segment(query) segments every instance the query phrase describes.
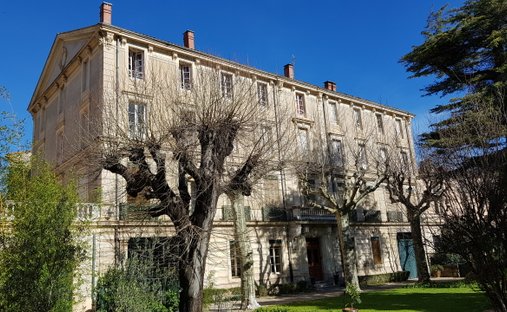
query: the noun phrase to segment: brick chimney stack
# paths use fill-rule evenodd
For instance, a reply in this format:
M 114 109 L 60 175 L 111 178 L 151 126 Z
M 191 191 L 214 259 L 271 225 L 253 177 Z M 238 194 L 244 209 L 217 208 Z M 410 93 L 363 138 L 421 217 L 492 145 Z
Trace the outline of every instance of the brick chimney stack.
M 104 24 L 111 25 L 112 19 L 112 4 L 107 2 L 103 2 L 100 7 L 100 23 Z
M 184 46 L 187 48 L 191 49 L 195 49 L 194 32 L 190 30 L 188 30 L 184 32 Z
M 294 79 L 294 68 L 293 64 L 289 64 L 291 63 L 284 65 L 284 76 L 290 78 L 290 79 Z
M 330 81 L 325 81 L 324 84 L 324 88 L 331 91 L 335 91 L 336 93 L 336 84 L 334 82 Z

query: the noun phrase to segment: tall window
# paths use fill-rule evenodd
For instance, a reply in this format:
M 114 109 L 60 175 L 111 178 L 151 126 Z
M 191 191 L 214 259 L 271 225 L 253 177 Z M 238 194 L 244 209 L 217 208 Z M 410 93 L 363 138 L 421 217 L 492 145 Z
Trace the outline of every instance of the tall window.
M 358 157 L 357 161 L 359 168 L 364 170 L 367 169 L 368 164 L 367 157 L 366 148 L 365 144 L 359 144 L 358 146 L 359 150 Z
M 144 78 L 144 55 L 142 51 L 134 50 L 129 50 L 129 64 L 128 62 L 129 77 L 133 78 L 142 79 Z
M 229 241 L 230 251 L 231 271 L 231 275 L 234 277 L 240 277 L 241 273 L 241 268 L 238 245 L 236 241 Z
M 339 166 L 337 167 L 343 166 L 343 154 L 342 143 L 340 140 L 332 139 L 331 142 L 331 164 L 334 166 Z
M 146 105 L 138 103 L 129 103 L 128 118 L 129 116 L 129 134 L 131 138 L 136 139 L 143 139 L 145 134 L 146 128 Z
M 232 75 L 227 73 L 222 73 L 221 76 L 221 86 L 222 96 L 229 98 L 232 98 L 233 96 L 233 88 Z
M 328 105 L 329 110 L 329 115 L 330 123 L 333 124 L 338 124 L 338 119 L 337 104 L 334 102 L 329 102 Z
M 371 246 L 372 250 L 373 262 L 375 265 L 379 265 L 382 264 L 382 256 L 380 242 L 380 237 L 376 236 L 372 237 L 371 238 Z
M 387 150 L 387 148 L 383 147 L 382 146 L 379 150 L 379 154 L 380 158 L 379 160 L 381 163 L 382 164 L 386 164 L 388 155 Z
M 308 152 L 309 150 L 309 144 L 308 129 L 304 128 L 298 128 L 298 145 L 300 152 Z
M 361 130 L 362 130 L 363 127 L 362 122 L 361 110 L 358 108 L 354 108 L 354 120 L 356 128 L 356 129 Z
M 381 114 L 376 114 L 376 119 L 378 132 L 381 134 L 384 134 L 384 130 L 383 117 Z
M 81 92 L 87 91 L 89 87 L 89 62 L 88 60 L 84 60 L 82 64 L 82 88 Z
M 189 64 L 184 63 L 180 63 L 179 69 L 180 69 L 181 88 L 188 90 L 191 89 L 192 83 L 192 76 L 191 65 Z
M 258 100 L 260 105 L 263 106 L 267 106 L 268 104 L 268 97 L 267 84 L 263 83 L 258 83 L 257 86 Z
M 80 139 L 79 137 L 80 143 L 80 147 L 83 148 L 86 146 L 87 138 L 89 135 L 90 128 L 89 127 L 89 114 L 88 109 L 85 109 L 80 112 L 80 119 L 79 123 L 80 129 L 79 127 L 80 135 Z
M 282 267 L 282 249 L 281 251 L 282 244 L 281 240 L 269 240 L 270 249 L 269 247 L 270 260 L 271 272 L 277 274 L 281 273 Z
M 261 126 L 261 142 L 263 146 L 261 147 L 266 147 L 267 145 L 272 144 L 272 131 L 271 127 L 267 126 Z
M 63 130 L 61 130 L 57 132 L 56 140 L 57 150 L 57 161 L 59 164 L 63 162 L 64 158 L 64 135 Z
M 404 137 L 404 135 L 402 125 L 402 121 L 400 119 L 396 119 L 396 135 L 403 139 Z
M 60 90 L 59 96 L 57 104 L 57 108 L 58 114 L 61 114 L 63 112 L 63 108 L 65 104 L 66 100 L 66 89 L 64 85 Z
M 298 93 L 296 93 L 296 103 L 297 115 L 304 116 L 306 116 L 306 108 L 305 103 L 304 94 Z
M 400 152 L 400 153 L 402 164 L 405 169 L 408 169 L 409 163 L 409 161 L 407 152 L 403 151 Z

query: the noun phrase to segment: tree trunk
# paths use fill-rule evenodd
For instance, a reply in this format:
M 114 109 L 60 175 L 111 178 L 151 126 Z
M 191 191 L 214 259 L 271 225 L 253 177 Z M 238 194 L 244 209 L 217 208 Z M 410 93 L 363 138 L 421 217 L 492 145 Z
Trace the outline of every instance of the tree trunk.
M 357 270 L 355 248 L 355 244 L 354 239 L 350 232 L 350 226 L 348 218 L 348 215 L 344 215 L 339 211 L 335 213 L 337 221 L 337 235 L 339 243 L 342 267 L 345 283 L 354 285 L 360 291 L 360 287 L 358 279 Z
M 410 224 L 413 242 L 416 262 L 418 273 L 418 283 L 426 283 L 430 282 L 430 274 L 428 268 L 424 247 L 423 238 L 421 227 L 420 215 L 412 213 L 408 209 L 408 217 Z
M 256 299 L 255 289 L 253 253 L 248 235 L 246 223 L 246 217 L 244 207 L 242 204 L 242 194 L 229 194 L 228 196 L 232 205 L 232 212 L 234 224 L 234 235 L 238 247 L 241 269 L 241 309 L 245 310 L 248 309 L 254 309 L 260 307 Z
M 211 231 L 216 210 L 216 206 L 218 197 L 218 193 L 214 187 L 210 187 L 203 191 L 198 191 L 200 196 L 196 200 L 194 212 L 186 222 L 174 222 L 176 226 L 177 235 L 180 239 L 179 246 L 180 250 L 179 269 L 179 281 L 181 289 L 179 307 L 180 312 L 203 312 L 203 291 L 206 262 Z

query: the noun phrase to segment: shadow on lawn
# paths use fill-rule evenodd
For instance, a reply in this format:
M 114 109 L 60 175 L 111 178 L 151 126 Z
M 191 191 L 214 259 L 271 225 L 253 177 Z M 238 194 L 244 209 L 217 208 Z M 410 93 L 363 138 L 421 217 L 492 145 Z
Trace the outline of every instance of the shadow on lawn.
M 465 292 L 442 289 L 434 290 L 430 292 L 414 289 L 409 292 L 401 291 L 380 291 L 364 293 L 361 296 L 363 303 L 358 306 L 361 311 L 405 311 L 438 312 L 447 312 L 451 311 L 470 312 L 484 311 L 489 305 L 484 294 L 479 292 Z M 336 310 L 344 306 L 346 302 L 342 296 L 331 300 L 317 300 L 313 302 L 299 303 L 289 304 L 294 307 L 312 306 L 316 309 L 329 310 Z

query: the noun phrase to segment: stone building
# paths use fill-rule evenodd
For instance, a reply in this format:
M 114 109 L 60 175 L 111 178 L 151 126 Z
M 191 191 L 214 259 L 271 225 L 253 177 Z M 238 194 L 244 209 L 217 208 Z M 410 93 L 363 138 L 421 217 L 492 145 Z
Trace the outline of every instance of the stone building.
M 91 229 L 89 237 L 90 260 L 83 264 L 82 309 L 91 307 L 91 293 L 99 275 L 109 267 L 124 260 L 140 241 L 152 243 L 161 238 L 157 244 L 162 245 L 175 233 L 168 218 L 145 219 L 135 212 L 135 200 L 127 197 L 124 181 L 89 161 L 97 146 L 93 140 L 108 133 L 108 111 L 116 111 L 119 118 L 115 127 L 124 127 L 125 132 L 136 131 L 150 118 L 150 97 L 140 101 L 135 88 L 156 73 L 177 75 L 183 90 L 190 88 L 198 72 L 210 66 L 220 71 L 223 89 L 226 93 L 235 76 L 245 77 L 257 86 L 258 105 L 264 105 L 268 115 L 270 110 L 282 109 L 290 114 L 299 145 L 312 150 L 327 149 L 340 152 L 343 157 L 350 157 L 347 148 L 359 150 L 365 156 L 361 161 L 373 163 L 375 157 L 364 150 L 395 153 L 412 165 L 415 161 L 411 126 L 412 114 L 337 91 L 336 84 L 327 80 L 322 87 L 296 80 L 293 65 L 284 66 L 284 75 L 274 74 L 198 51 L 195 46 L 194 32 L 184 32 L 183 45 L 174 44 L 112 25 L 112 5 L 102 3 L 99 24 L 58 34 L 54 42 L 28 107 L 34 122 L 33 151 L 52 163 L 63 181 L 77 178 L 82 203 L 79 208 L 79 217 L 90 221 Z M 323 209 L 310 207 L 294 172 L 288 171 L 274 172 L 260 182 L 257 192 L 244 201 L 258 280 L 269 284 L 295 282 L 302 280 L 332 284 L 340 274 L 341 268 L 336 236 L 336 219 Z M 408 270 L 416 277 L 410 244 L 410 229 L 401 207 L 391 204 L 386 190 L 381 187 L 372 194 L 365 205 L 351 216 L 355 237 L 359 275 L 369 275 Z M 233 245 L 232 224 L 230 220 L 230 205 L 224 195 L 218 205 L 207 264 L 207 279 L 219 287 L 239 287 L 238 263 Z M 424 219 L 424 234 L 431 241 L 431 230 L 438 222 L 429 211 Z

